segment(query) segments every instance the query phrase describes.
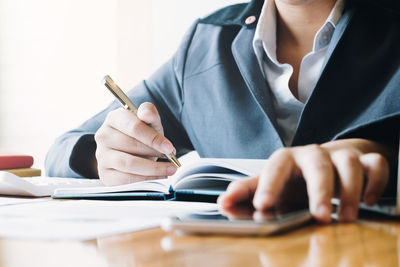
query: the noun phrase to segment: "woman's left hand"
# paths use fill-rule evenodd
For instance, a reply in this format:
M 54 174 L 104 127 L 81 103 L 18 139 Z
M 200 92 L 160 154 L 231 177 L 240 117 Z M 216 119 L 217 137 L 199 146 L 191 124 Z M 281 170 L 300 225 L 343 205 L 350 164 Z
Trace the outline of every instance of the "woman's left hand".
M 384 191 L 389 177 L 389 168 L 388 159 L 393 157 L 393 151 L 378 143 L 364 139 L 344 139 L 326 143 L 321 145 L 311 145 L 283 148 L 274 152 L 268 160 L 262 172 L 256 177 L 252 177 L 231 183 L 226 192 L 218 199 L 218 203 L 224 208 L 232 207 L 244 202 L 251 202 L 256 210 L 266 210 L 285 200 L 281 197 L 291 198 L 286 194 L 281 194 L 291 178 L 303 177 L 306 186 L 310 211 L 316 220 L 326 223 L 330 222 L 332 210 L 331 200 L 335 194 L 335 188 L 339 189 L 340 206 L 339 211 L 339 220 L 350 221 L 357 219 L 359 202 L 362 198 L 366 205 L 374 205 L 378 200 Z

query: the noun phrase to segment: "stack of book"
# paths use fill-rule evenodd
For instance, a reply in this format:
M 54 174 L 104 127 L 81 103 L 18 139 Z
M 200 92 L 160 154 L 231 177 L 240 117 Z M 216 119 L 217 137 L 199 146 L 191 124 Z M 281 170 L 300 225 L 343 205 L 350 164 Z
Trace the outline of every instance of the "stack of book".
M 23 154 L 16 153 L 8 151 L 0 150 L 0 171 L 6 171 L 14 174 L 21 177 L 26 177 L 41 176 L 41 170 L 32 167 L 34 160 L 32 156 Z

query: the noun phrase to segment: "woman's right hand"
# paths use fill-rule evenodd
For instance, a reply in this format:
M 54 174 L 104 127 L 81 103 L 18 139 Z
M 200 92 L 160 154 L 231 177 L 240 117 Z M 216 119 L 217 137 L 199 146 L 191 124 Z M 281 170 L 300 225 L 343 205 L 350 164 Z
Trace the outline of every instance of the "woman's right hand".
M 166 154 L 175 153 L 175 149 L 172 144 L 164 135 L 160 117 L 156 108 L 153 104 L 146 102 L 139 106 L 137 115 L 128 110 L 121 108 L 110 112 L 107 116 L 104 122 L 95 135 L 95 139 L 97 146 L 96 154 L 97 162 L 98 174 L 103 183 L 109 186 L 114 185 L 125 184 L 145 180 L 164 178 L 175 173 L 177 169 L 173 163 L 167 162 L 157 162 L 158 158 L 162 157 Z

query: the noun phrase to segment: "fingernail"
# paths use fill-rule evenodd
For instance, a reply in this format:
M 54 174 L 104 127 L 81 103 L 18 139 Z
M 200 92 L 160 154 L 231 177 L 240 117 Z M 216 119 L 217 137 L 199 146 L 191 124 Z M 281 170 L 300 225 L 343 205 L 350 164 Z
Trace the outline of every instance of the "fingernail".
M 340 219 L 343 220 L 349 221 L 350 220 L 354 220 L 356 216 L 355 208 L 349 205 L 343 208 L 340 214 Z
M 150 110 L 146 107 L 140 106 L 140 107 L 137 112 L 137 116 L 140 118 L 144 118 L 143 117 L 147 110 L 148 111 Z
M 167 173 L 168 175 L 172 175 L 177 171 L 177 167 L 172 165 L 170 166 L 168 166 L 167 169 Z
M 259 194 L 255 196 L 253 200 L 253 204 L 256 209 L 262 210 L 267 208 L 271 206 L 271 204 L 273 201 L 272 197 L 268 194 Z
M 161 144 L 161 149 L 164 154 L 169 154 L 173 152 L 174 148 L 171 143 L 168 140 L 164 140 Z

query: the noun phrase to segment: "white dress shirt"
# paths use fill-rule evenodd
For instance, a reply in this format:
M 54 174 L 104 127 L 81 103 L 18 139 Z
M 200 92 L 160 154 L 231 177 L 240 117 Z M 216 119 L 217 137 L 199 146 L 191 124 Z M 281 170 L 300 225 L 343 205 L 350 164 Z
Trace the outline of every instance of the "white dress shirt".
M 273 96 L 273 104 L 276 115 L 277 125 L 279 133 L 285 145 L 287 146 L 291 145 L 304 105 L 308 98 L 311 94 L 319 78 L 325 58 L 326 52 L 336 26 L 342 14 L 344 7 L 344 0 L 338 0 L 332 10 L 326 21 L 318 31 L 314 38 L 313 48 L 311 52 L 304 56 L 301 62 L 298 78 L 298 100 L 292 93 L 289 88 L 289 81 L 293 73 L 293 68 L 290 64 L 278 62 L 276 52 L 276 9 L 274 0 L 265 0 L 256 29 L 253 41 L 253 47 L 261 69 L 271 89 Z

